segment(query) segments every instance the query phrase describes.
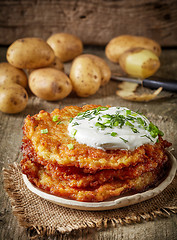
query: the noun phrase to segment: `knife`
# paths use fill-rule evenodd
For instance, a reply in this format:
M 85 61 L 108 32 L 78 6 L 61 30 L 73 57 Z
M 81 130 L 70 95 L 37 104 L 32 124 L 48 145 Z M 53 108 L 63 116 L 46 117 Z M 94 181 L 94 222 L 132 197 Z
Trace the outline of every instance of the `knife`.
M 113 74 L 111 77 L 112 80 L 121 81 L 131 82 L 140 84 L 144 87 L 150 88 L 152 89 L 156 89 L 160 87 L 164 88 L 162 89 L 164 90 L 172 92 L 177 92 L 177 80 L 171 80 L 163 78 L 157 77 L 152 77 L 145 79 L 139 79 L 128 77 L 127 77 L 116 75 Z

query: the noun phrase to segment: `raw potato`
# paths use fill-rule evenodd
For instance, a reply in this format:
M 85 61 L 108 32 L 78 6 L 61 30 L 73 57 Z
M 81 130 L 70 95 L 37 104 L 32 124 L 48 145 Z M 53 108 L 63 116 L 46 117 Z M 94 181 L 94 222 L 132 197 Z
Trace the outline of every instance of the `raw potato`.
M 109 67 L 105 61 L 103 61 L 105 60 L 95 55 L 89 54 L 84 54 L 80 56 L 90 57 L 93 61 L 99 68 L 101 73 L 101 86 L 103 86 L 107 84 L 110 80 L 111 76 L 111 71 Z
M 101 83 L 101 72 L 99 68 L 90 57 L 80 56 L 73 61 L 70 72 L 70 78 L 72 82 L 73 88 L 77 95 L 81 97 L 87 97 L 91 95 L 95 94 L 100 87 Z
M 151 39 L 139 36 L 123 35 L 122 35 L 112 39 L 107 45 L 105 51 L 105 53 L 108 59 L 113 62 L 119 62 L 119 58 L 121 54 L 122 54 L 126 51 L 133 48 L 144 48 L 150 50 L 156 54 L 158 56 L 160 56 L 161 52 L 161 48 L 159 44 L 155 41 Z
M 65 97 L 69 95 L 72 90 L 72 85 L 70 80 L 65 73 L 56 69 L 52 68 L 42 68 L 40 69 L 35 70 L 30 74 L 29 79 L 29 86 L 31 90 L 34 94 L 40 98 L 45 100 L 54 101 L 65 98 Z
M 15 41 L 15 42 L 11 44 L 7 51 L 7 59 L 9 63 L 18 68 L 25 69 L 31 69 L 45 67 L 49 65 L 54 61 L 55 57 L 54 52 L 50 46 L 43 40 L 39 38 L 22 38 L 24 39 L 19 39 Z
M 64 66 L 62 62 L 60 61 L 58 57 L 55 57 L 54 63 L 53 61 L 52 64 L 51 63 L 48 67 L 60 70 L 60 71 L 64 71 Z M 32 74 L 30 73 L 36 69 L 26 69 L 27 73 L 30 74 Z
M 152 51 L 145 49 L 138 48 L 136 49 L 132 49 L 127 51 L 121 55 L 119 59 L 119 63 L 121 67 L 127 74 L 132 76 L 135 77 L 143 79 L 153 75 L 159 68 L 160 67 L 160 63 L 159 59 Z
M 54 61 L 47 67 L 49 67 L 57 69 L 61 71 L 64 71 L 64 66 L 60 59 L 57 57 L 55 57 Z
M 0 111 L 4 112 L 5 113 L 16 113 L 20 112 L 24 110 L 27 104 L 28 100 L 28 95 L 25 89 L 21 86 L 15 83 L 10 83 L 12 84 L 5 84 L 1 86 L 0 87 Z
M 5 84 L 17 83 L 18 84 L 25 88 L 27 87 L 28 82 L 27 77 L 24 71 L 20 69 L 15 68 L 15 67 L 10 64 L 6 62 L 2 62 L 4 63 L 0 63 L 0 86 L 4 85 Z
M 63 62 L 67 62 L 73 59 L 81 54 L 83 50 L 83 45 L 80 39 L 77 37 L 71 34 L 65 33 L 56 33 L 47 39 L 47 43 L 51 46 L 54 51 L 56 56 Z

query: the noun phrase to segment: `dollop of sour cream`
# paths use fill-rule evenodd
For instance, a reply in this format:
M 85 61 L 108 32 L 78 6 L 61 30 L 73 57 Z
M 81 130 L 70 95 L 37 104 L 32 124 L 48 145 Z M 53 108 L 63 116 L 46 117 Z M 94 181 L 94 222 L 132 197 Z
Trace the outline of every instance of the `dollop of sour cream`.
M 68 126 L 68 131 L 70 136 L 76 139 L 77 143 L 85 144 L 91 147 L 98 149 L 107 150 L 120 149 L 133 150 L 138 147 L 144 144 L 155 144 L 158 140 L 158 135 L 163 133 L 143 115 L 136 112 L 132 111 L 127 108 L 123 107 L 99 107 L 94 109 L 79 113 L 78 115 L 71 120 Z

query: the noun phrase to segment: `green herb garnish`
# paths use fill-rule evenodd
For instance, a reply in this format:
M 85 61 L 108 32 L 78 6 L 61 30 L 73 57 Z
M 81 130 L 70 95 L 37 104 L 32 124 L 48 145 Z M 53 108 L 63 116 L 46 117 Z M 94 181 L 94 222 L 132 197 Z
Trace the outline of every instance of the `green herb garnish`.
M 72 122 L 73 118 L 70 118 L 70 124 Z
M 95 126 L 102 129 L 102 130 L 106 128 L 107 127 L 103 124 L 99 122 L 96 122 Z
M 95 116 L 99 114 L 101 112 L 99 111 L 104 111 L 108 109 L 107 107 L 100 107 L 90 110 L 86 110 L 88 111 L 78 113 L 76 118 L 80 120 L 85 118 L 89 118 L 89 120 L 93 119 L 94 118 L 93 115 L 95 115 Z
M 69 150 L 70 150 L 74 149 L 74 145 L 71 143 L 72 144 L 68 144 L 67 146 Z
M 129 141 L 121 137 L 118 137 L 126 143 Z
M 126 116 L 131 115 L 131 110 L 126 110 Z
M 142 126 L 146 125 L 145 124 L 145 121 L 143 119 L 138 117 L 137 120 L 138 123 Z
M 111 118 L 111 115 L 110 114 L 106 114 L 106 115 L 101 116 L 104 118 Z
M 58 121 L 58 116 L 56 114 L 54 117 L 53 115 L 52 121 L 54 122 Z
M 116 132 L 112 132 L 111 135 L 112 136 L 114 137 L 118 135 Z
M 131 130 L 135 133 L 139 133 L 139 132 L 136 128 L 132 127 Z
M 165 134 L 163 132 L 159 130 L 157 126 L 156 126 L 151 122 L 147 128 L 147 129 L 150 133 L 150 135 L 154 138 L 155 138 L 159 135 L 162 136 Z
M 76 129 L 72 129 L 71 131 L 71 135 L 75 136 L 77 132 L 77 130 Z
M 149 141 L 150 139 L 152 143 L 153 142 L 151 138 L 150 137 L 146 135 L 142 135 L 141 137 L 145 137 L 149 139 Z
M 131 116 L 136 117 L 138 114 L 137 115 L 138 111 L 137 113 L 132 113 Z
M 127 122 L 126 120 L 125 125 L 128 126 L 134 127 L 135 126 L 128 121 Z
M 48 129 L 46 128 L 47 129 L 42 129 L 41 132 L 41 134 L 45 134 L 48 133 Z
M 164 133 L 160 130 L 159 129 L 159 134 L 160 136 L 164 136 Z
M 71 125 L 73 126 L 80 125 L 76 122 Z

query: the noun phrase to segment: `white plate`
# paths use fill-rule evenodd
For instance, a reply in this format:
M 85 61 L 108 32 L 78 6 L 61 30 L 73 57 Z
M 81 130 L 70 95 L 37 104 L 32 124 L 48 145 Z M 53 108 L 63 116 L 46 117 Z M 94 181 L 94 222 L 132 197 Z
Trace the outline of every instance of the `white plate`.
M 171 161 L 171 167 L 168 174 L 164 180 L 156 187 L 147 191 L 140 193 L 135 194 L 122 197 L 119 197 L 115 198 L 117 199 L 100 202 L 82 202 L 52 195 L 40 190 L 40 189 L 36 187 L 28 180 L 27 176 L 23 174 L 23 179 L 26 185 L 30 191 L 31 191 L 42 198 L 59 205 L 62 206 L 74 209 L 85 210 L 99 211 L 119 208 L 131 205 L 147 200 L 155 196 L 163 191 L 172 181 L 175 176 L 177 165 L 175 157 L 169 152 L 168 153 L 169 157 Z

